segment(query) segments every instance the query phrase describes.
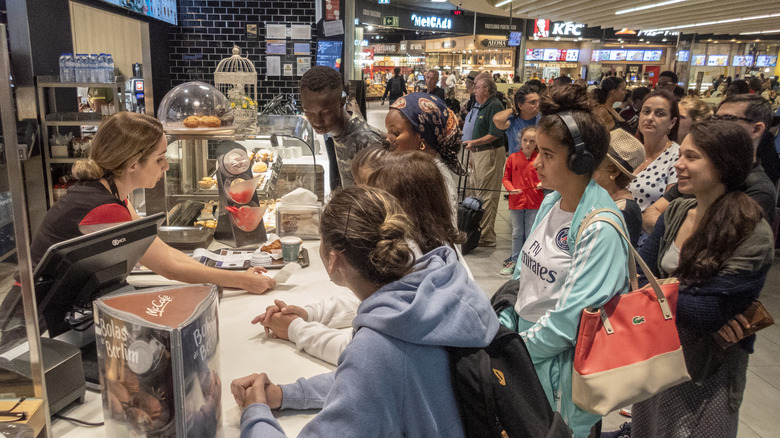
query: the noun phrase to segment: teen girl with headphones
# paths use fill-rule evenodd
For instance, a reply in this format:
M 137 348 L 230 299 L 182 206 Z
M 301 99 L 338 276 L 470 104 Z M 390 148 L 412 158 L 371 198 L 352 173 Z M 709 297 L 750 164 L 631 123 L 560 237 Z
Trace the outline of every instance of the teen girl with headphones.
M 523 246 L 513 277 L 520 283 L 516 306 L 500 313 L 500 323 L 519 332 L 525 342 L 552 407 L 563 415 L 576 438 L 587 437 L 600 418 L 575 406 L 572 401 L 571 377 L 576 338 L 582 310 L 587 307 L 600 307 L 615 295 L 628 291 L 628 246 L 611 225 L 600 222 L 588 226 L 576 243 L 575 239 L 586 215 L 593 210 L 605 208 L 611 212 L 600 213 L 620 223 L 622 216 L 609 194 L 592 179 L 592 174 L 607 154 L 609 134 L 592 113 L 594 102 L 589 100 L 585 89 L 572 84 L 552 88 L 542 99 L 540 109 L 542 116 L 537 126 L 537 143 L 539 152 L 534 164 L 544 189 L 554 190 L 542 203 L 529 236 Z

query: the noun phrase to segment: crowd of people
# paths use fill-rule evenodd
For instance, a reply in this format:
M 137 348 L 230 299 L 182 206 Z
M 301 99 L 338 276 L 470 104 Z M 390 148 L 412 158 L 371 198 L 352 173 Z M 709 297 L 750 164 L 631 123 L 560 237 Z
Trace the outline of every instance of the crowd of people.
M 761 146 L 773 121 L 769 101 L 754 93 L 728 95 L 714 110 L 694 98 L 678 99 L 675 82 L 660 81 L 655 90 L 627 90 L 624 80 L 606 79 L 596 91 L 563 79 L 547 88 L 537 80 L 520 86 L 509 109 L 497 98 L 494 78 L 488 73 L 469 75 L 466 82 L 473 99 L 463 103 L 465 117 L 448 107 L 433 73 L 426 74 L 426 92 L 392 94 L 383 132 L 345 108 L 347 97 L 338 71 L 317 65 L 302 76 L 299 88 L 304 114 L 318 134 L 325 135 L 333 190 L 321 216 L 320 256 L 330 280 L 346 290 L 329 301 L 302 305 L 277 301 L 252 321 L 272 336 L 294 342 L 299 349 L 338 366 L 334 372 L 277 386 L 263 371 L 233 380 L 231 390 L 242 411 L 242 436 L 267 437 L 285 435 L 271 409 L 320 409 L 320 413 L 302 430 L 302 436 L 464 436 L 451 381 L 446 347 L 485 348 L 503 324 L 522 336 L 550 406 L 561 414 L 575 437 L 601 436 L 601 418 L 577 406 L 572 399 L 572 368 L 580 316 L 584 308 L 598 308 L 629 289 L 629 244 L 637 247 L 658 278 L 678 277 L 677 327 L 690 374 L 697 379 L 667 389 L 634 406 L 632 436 L 736 436 L 739 408 L 755 334 L 741 339 L 742 314 L 758 295 L 774 257 L 772 228 L 778 196 L 770 176 L 780 165 L 766 162 Z M 144 115 L 123 112 L 107 119 L 94 139 L 91 158 L 74 168 L 81 182 L 50 210 L 33 242 L 33 254 L 58 241 L 137 216 L 126 195 L 136 187 L 153 187 L 167 169 L 165 139 L 158 121 Z M 517 281 L 515 304 L 496 315 L 485 292 L 477 285 L 462 254 L 456 218 L 459 176 L 467 176 L 467 190 L 485 201 L 480 247 L 496 247 L 495 220 L 502 189 L 508 193 L 512 222 L 512 252 L 498 272 Z M 187 282 L 211 282 L 262 293 L 275 285 L 260 269 L 227 273 L 204 267 L 156 240 L 141 262 L 161 274 Z M 697 356 L 719 353 L 701 344 L 715 335 L 734 342 L 716 367 L 700 371 Z M 621 231 L 602 222 L 582 223 L 592 210 L 623 225 Z M 78 190 L 89 194 L 88 202 L 75 200 Z M 65 214 L 73 224 L 58 226 Z M 626 99 L 623 111 L 614 109 Z

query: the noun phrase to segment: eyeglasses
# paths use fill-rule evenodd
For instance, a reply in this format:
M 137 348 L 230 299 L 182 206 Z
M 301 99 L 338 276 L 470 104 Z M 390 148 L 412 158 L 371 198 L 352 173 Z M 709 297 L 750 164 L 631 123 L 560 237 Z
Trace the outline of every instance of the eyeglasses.
M 708 120 L 713 121 L 736 121 L 740 120 L 749 123 L 756 123 L 750 119 L 745 117 L 741 117 L 727 114 L 721 115 L 713 115 L 708 118 Z
M 7 410 L 0 410 L 0 423 L 7 423 L 27 420 L 27 412 L 12 412 L 18 407 L 26 400 L 26 397 L 21 397 L 20 399 L 14 406 Z

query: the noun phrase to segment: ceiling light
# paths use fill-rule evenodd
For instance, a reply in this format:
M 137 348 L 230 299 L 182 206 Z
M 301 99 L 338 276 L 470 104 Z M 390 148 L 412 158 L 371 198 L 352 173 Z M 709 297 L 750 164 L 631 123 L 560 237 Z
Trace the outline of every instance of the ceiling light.
M 739 34 L 741 35 L 746 35 L 763 34 L 780 33 L 780 29 L 776 29 L 776 30 L 763 31 L 749 32 L 745 32 Z
M 431 0 L 431 2 L 445 2 L 448 0 Z
M 560 37 L 555 37 L 554 41 L 560 41 Z
M 367 26 L 366 25 L 366 30 L 369 31 L 373 31 L 374 29 L 375 28 L 371 25 Z
M 641 37 L 639 41 L 642 42 L 645 40 L 642 38 Z
M 687 0 L 670 0 L 662 2 L 646 5 L 628 9 L 616 11 L 614 15 L 619 15 L 624 14 L 631 13 L 648 9 L 665 6 L 686 1 Z
M 503 6 L 512 2 L 514 0 L 502 0 L 502 1 L 494 5 L 496 6 L 497 8 Z

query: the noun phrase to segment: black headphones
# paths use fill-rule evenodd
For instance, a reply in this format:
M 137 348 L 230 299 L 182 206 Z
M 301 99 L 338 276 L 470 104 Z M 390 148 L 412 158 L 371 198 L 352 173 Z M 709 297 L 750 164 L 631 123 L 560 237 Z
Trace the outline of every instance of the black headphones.
M 582 175 L 592 173 L 595 169 L 595 159 L 591 152 L 587 150 L 579 129 L 570 111 L 564 111 L 557 114 L 567 127 L 569 132 L 572 137 L 574 144 L 574 152 L 569 155 L 567 164 L 571 171 L 578 175 Z

